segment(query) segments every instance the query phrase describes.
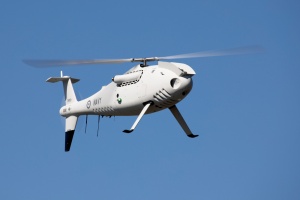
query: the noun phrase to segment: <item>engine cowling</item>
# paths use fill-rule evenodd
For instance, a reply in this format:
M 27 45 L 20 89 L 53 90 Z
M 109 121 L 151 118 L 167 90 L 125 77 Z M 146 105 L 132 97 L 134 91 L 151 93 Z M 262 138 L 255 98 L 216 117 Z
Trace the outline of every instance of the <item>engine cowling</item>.
M 127 74 L 121 75 L 116 75 L 113 79 L 112 77 L 112 81 L 119 85 L 125 82 L 138 81 L 140 78 L 142 74 L 142 71 L 135 71 L 137 72 L 132 72 Z

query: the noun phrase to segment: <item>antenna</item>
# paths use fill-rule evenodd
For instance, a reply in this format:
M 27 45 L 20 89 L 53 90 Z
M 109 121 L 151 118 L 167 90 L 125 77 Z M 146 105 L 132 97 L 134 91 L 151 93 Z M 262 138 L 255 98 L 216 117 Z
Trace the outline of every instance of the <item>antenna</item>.
M 63 77 L 63 71 L 60 71 L 61 77 Z
M 88 116 L 87 114 L 86 116 L 86 120 L 85 133 L 86 133 L 87 128 Z
M 100 119 L 100 115 L 98 115 L 98 125 L 97 132 L 97 136 L 98 138 L 99 129 Z

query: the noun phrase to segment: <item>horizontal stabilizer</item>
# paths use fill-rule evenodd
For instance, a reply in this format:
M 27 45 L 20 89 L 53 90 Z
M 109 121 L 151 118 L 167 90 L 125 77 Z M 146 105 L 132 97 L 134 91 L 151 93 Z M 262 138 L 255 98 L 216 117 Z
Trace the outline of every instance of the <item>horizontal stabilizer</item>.
M 75 83 L 79 81 L 81 79 L 74 78 L 68 77 L 70 76 L 67 76 L 63 77 L 51 77 L 46 80 L 46 82 L 57 83 L 55 82 L 64 81 L 68 81 L 70 79 L 72 83 Z
M 63 84 L 65 100 L 66 105 L 69 104 L 76 102 L 77 102 L 77 99 L 74 91 L 73 84 L 79 81 L 80 79 L 69 77 L 71 76 L 63 76 L 62 71 L 61 72 L 61 76 L 59 77 L 51 77 L 46 80 L 46 82 L 54 83 L 58 82 L 62 82 Z

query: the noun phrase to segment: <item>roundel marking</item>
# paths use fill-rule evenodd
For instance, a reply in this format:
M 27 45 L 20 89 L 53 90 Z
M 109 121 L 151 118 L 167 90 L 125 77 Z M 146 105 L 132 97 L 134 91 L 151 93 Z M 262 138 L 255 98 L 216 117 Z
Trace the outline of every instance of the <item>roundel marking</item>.
M 89 109 L 91 105 L 91 101 L 89 100 L 86 105 L 87 108 Z

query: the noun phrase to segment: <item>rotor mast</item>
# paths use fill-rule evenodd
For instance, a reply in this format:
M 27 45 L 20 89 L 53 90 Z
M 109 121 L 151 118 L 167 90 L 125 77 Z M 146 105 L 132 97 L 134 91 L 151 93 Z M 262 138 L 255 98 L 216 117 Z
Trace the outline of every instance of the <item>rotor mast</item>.
M 150 61 L 159 61 L 159 58 L 157 57 L 149 57 L 147 58 L 132 58 L 132 61 L 130 62 L 142 62 L 143 67 L 146 67 L 147 66 L 147 62 Z

